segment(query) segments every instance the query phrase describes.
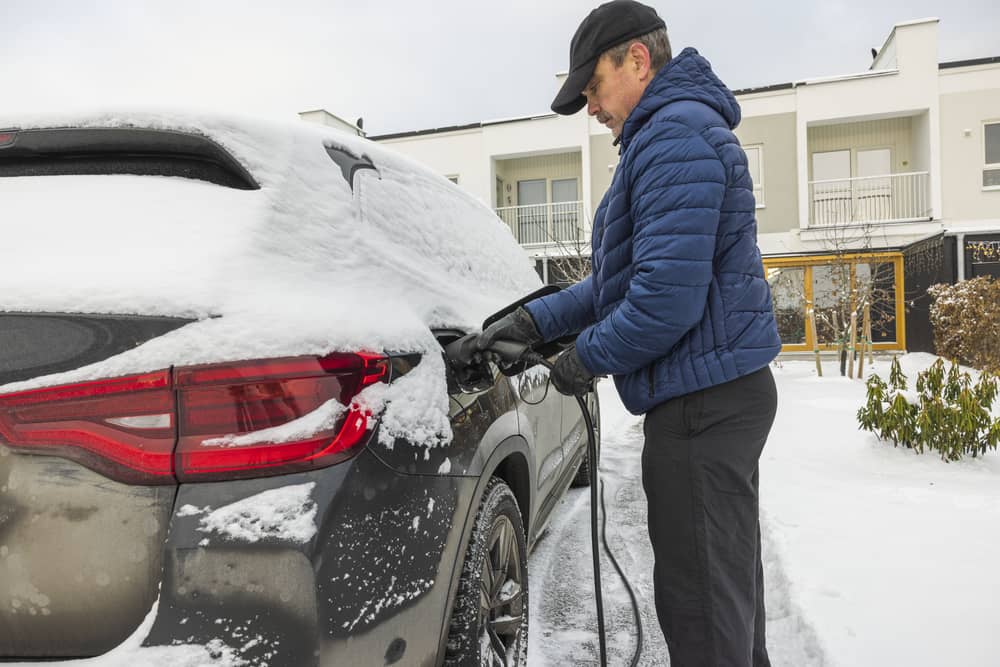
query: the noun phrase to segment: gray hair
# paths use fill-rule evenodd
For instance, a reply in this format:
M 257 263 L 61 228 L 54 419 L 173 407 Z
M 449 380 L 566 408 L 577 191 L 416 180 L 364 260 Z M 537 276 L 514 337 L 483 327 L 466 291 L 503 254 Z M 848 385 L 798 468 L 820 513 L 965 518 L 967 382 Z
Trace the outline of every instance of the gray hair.
M 657 71 L 672 59 L 671 48 L 666 29 L 661 28 L 617 45 L 605 52 L 616 68 L 621 66 L 624 62 L 631 45 L 637 42 L 643 44 L 649 50 L 651 62 L 650 66 L 653 71 Z

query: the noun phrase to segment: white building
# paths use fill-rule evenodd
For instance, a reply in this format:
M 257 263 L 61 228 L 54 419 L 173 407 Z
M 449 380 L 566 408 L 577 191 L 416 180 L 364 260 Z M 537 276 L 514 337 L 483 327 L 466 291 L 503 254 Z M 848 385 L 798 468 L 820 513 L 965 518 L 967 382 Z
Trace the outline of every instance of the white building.
M 352 123 L 324 109 L 317 109 L 315 110 L 305 111 L 298 114 L 301 119 L 310 122 L 335 128 L 359 136 L 366 136 L 361 126 L 363 120 L 359 118 L 356 123 Z
M 809 349 L 814 341 L 802 323 L 807 308 L 821 309 L 833 290 L 831 257 L 850 262 L 850 282 L 880 280 L 896 302 L 888 323 L 874 336 L 877 348 L 906 349 L 907 333 L 922 340 L 910 349 L 926 349 L 926 303 L 919 298 L 929 284 L 1000 271 L 974 250 L 984 244 L 1000 244 L 1000 57 L 939 63 L 937 18 L 896 24 L 866 72 L 736 91 L 744 116 L 736 132 L 747 153 L 755 186 L 759 237 L 787 350 Z M 619 160 L 609 131 L 582 112 L 570 117 L 549 114 L 370 137 L 422 161 L 493 207 L 536 263 L 540 274 L 549 282 L 565 282 L 564 258 L 589 253 L 590 222 Z M 912 257 L 926 258 L 929 246 L 943 257 L 930 268 Z M 822 330 L 816 342 L 833 345 Z

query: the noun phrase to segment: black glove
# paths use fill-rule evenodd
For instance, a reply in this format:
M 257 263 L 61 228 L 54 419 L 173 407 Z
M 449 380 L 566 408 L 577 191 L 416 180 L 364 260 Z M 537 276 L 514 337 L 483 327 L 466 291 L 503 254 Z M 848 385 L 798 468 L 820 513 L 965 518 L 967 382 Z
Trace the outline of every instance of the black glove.
M 558 357 L 550 374 L 552 384 L 560 393 L 570 396 L 585 396 L 592 387 L 592 382 L 595 376 L 585 368 L 576 350 L 575 344 L 566 350 Z
M 497 340 L 506 340 L 525 344 L 530 347 L 542 342 L 542 338 L 529 312 L 521 306 L 486 328 L 478 338 L 477 346 L 480 351 L 489 348 Z

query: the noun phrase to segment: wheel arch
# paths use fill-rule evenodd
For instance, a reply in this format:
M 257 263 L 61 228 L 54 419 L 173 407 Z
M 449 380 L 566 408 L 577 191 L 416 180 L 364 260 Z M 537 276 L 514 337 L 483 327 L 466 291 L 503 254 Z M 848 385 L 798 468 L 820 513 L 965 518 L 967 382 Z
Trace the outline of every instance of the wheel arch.
M 528 463 L 526 456 L 521 451 L 513 451 L 501 460 L 489 477 L 495 476 L 501 478 L 510 488 L 516 498 L 522 517 L 526 536 L 531 535 L 532 488 Z
M 501 442 L 494 450 L 483 467 L 473 494 L 473 505 L 467 515 L 463 527 L 463 536 L 453 565 L 445 615 L 440 627 L 439 649 L 437 665 L 442 664 L 459 580 L 477 512 L 484 492 L 491 479 L 495 476 L 501 478 L 511 489 L 519 505 L 525 530 L 526 545 L 530 538 L 531 512 L 535 502 L 532 478 L 534 471 L 529 461 L 530 449 L 523 435 L 511 435 Z

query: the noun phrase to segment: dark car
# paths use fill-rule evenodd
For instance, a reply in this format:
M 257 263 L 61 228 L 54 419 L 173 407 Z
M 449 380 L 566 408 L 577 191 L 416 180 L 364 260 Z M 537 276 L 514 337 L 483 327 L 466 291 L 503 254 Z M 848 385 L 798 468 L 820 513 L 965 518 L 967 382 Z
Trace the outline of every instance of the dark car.
M 525 664 L 527 647 L 528 552 L 568 485 L 587 482 L 586 431 L 578 406 L 549 387 L 547 372 L 539 366 L 508 377 L 490 363 L 472 370 L 449 368 L 441 349 L 481 324 L 485 316 L 540 285 L 522 251 L 493 213 L 444 179 L 370 142 L 321 128 L 216 118 L 105 114 L 79 118 L 0 120 L 0 205 L 5 251 L 0 267 L 0 660 L 102 656 L 129 664 L 378 665 Z

